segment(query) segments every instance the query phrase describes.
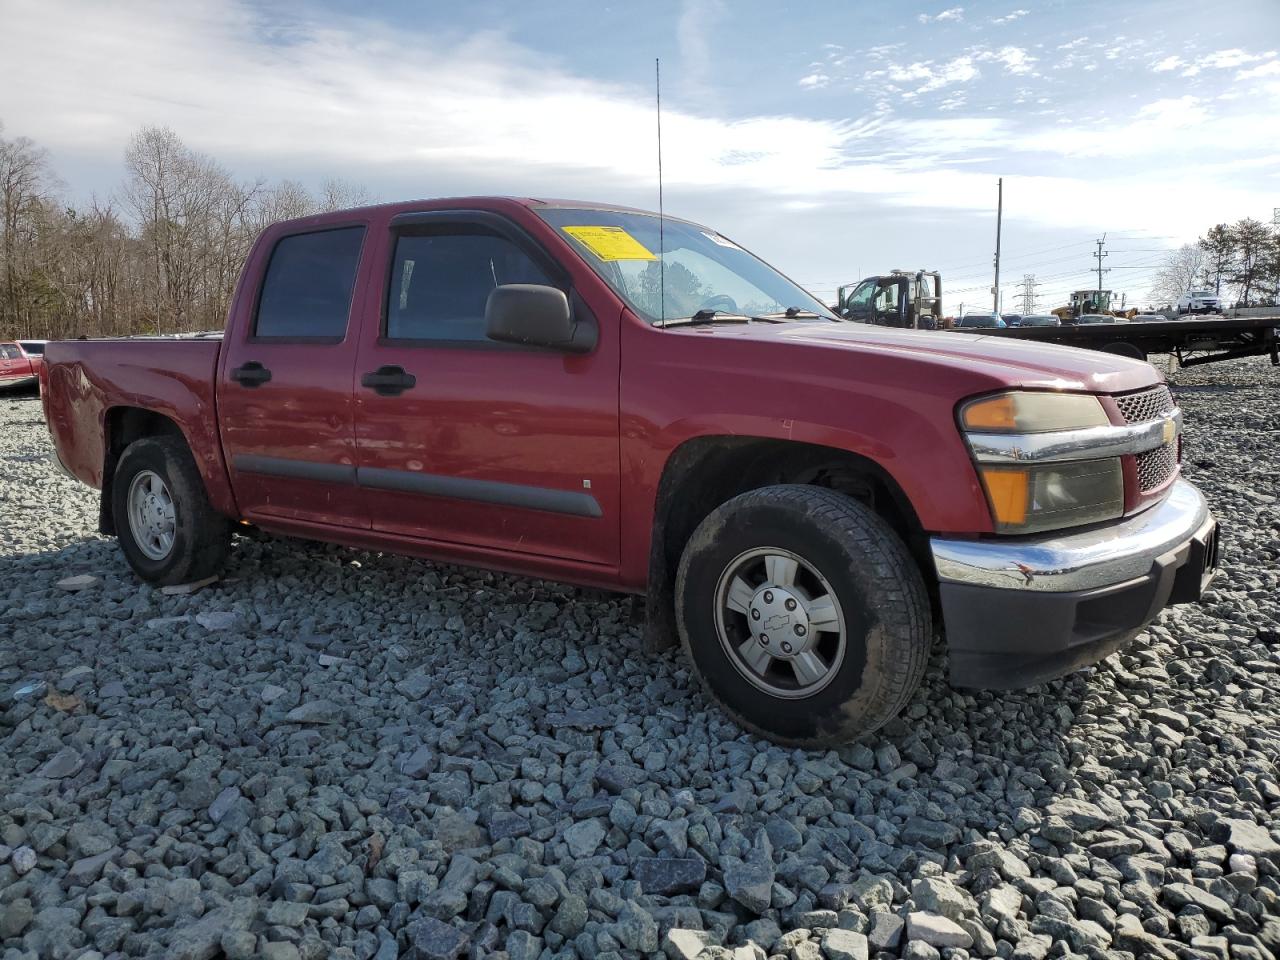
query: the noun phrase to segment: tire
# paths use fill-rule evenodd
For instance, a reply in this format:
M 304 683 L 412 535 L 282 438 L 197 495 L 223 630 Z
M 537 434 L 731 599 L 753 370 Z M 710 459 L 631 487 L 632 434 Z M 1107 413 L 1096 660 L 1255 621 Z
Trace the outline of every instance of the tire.
M 843 743 L 876 730 L 898 714 L 918 687 L 927 663 L 932 637 L 930 603 L 919 569 L 896 533 L 871 509 L 845 495 L 824 488 L 780 484 L 744 493 L 719 506 L 696 528 L 681 557 L 675 588 L 676 619 L 683 647 L 707 691 L 739 725 L 784 745 L 814 747 Z M 760 672 L 761 653 L 754 645 L 769 646 L 768 666 Z M 796 562 L 792 583 L 787 586 L 786 567 Z M 817 683 L 808 681 L 819 673 L 811 653 L 825 672 Z M 843 630 L 831 630 L 832 609 Z
M 230 521 L 211 507 L 202 479 L 183 439 L 172 437 L 154 437 L 138 440 L 128 446 L 119 459 L 112 484 L 111 509 L 120 546 L 131 567 L 142 579 L 162 586 L 201 580 L 220 572 L 228 554 L 232 527 Z M 136 483 L 143 501 L 138 519 L 131 517 L 130 502 Z M 171 532 L 166 544 L 165 536 L 149 537 L 148 532 L 161 528 Z
M 1141 348 L 1132 343 L 1122 342 L 1114 342 L 1104 346 L 1102 350 L 1111 354 L 1129 357 L 1141 360 L 1147 360 L 1147 353 Z

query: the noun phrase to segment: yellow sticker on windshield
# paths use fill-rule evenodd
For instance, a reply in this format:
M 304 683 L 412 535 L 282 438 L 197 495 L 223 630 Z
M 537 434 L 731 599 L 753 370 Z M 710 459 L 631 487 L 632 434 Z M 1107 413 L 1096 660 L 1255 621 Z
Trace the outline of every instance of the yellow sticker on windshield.
M 657 257 L 624 229 L 616 226 L 587 226 L 563 226 L 563 231 L 584 245 L 602 261 L 640 260 L 657 261 Z

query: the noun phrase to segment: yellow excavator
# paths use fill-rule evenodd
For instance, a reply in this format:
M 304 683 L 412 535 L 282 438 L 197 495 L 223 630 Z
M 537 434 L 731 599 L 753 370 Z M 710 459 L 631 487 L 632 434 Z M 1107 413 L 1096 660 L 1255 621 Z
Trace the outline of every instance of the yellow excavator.
M 1124 296 L 1118 307 L 1113 307 L 1112 300 L 1114 293 L 1110 290 L 1079 290 L 1072 293 L 1068 304 L 1049 311 L 1059 318 L 1063 324 L 1076 324 L 1082 314 L 1112 316 L 1117 318 L 1130 319 L 1138 314 L 1138 308 L 1124 308 Z

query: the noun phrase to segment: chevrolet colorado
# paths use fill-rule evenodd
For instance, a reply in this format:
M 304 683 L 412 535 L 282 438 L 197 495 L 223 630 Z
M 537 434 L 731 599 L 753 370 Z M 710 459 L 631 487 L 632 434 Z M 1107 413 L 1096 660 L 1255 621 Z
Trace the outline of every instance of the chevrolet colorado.
M 1131 639 L 1168 604 L 1196 601 L 1215 569 L 1216 525 L 1200 492 L 1179 477 L 1180 413 L 1156 371 L 1145 362 L 1056 346 L 845 323 L 798 286 L 718 232 L 683 220 L 598 204 L 493 197 L 382 205 L 272 225 L 251 250 L 222 335 L 49 343 L 42 399 L 61 466 L 101 492 L 101 523 L 141 578 L 162 585 L 206 577 L 224 565 L 235 525 L 646 595 L 649 648 L 680 642 L 708 691 L 744 726 L 788 744 L 838 743 L 879 727 L 903 708 L 922 678 L 937 623 L 946 634 L 954 684 L 1003 688 L 1040 682 L 1098 660 Z

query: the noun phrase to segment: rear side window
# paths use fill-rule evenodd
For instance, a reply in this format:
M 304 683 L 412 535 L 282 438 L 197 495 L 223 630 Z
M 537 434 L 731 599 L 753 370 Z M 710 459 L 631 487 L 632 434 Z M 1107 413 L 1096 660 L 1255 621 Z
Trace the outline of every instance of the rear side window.
M 0 344 L 0 359 L 9 360 L 19 358 L 19 353 L 17 347 L 6 344 Z
M 312 338 L 341 339 L 346 331 L 361 247 L 365 232 L 365 227 L 351 227 L 284 237 L 273 250 L 263 283 L 254 329 L 256 338 Z
M 481 227 L 456 226 L 423 234 L 407 233 L 397 238 L 387 305 L 386 338 L 401 340 L 486 341 L 485 308 L 489 294 L 499 285 L 515 283 L 553 285 L 543 270 L 521 248 L 507 238 Z

